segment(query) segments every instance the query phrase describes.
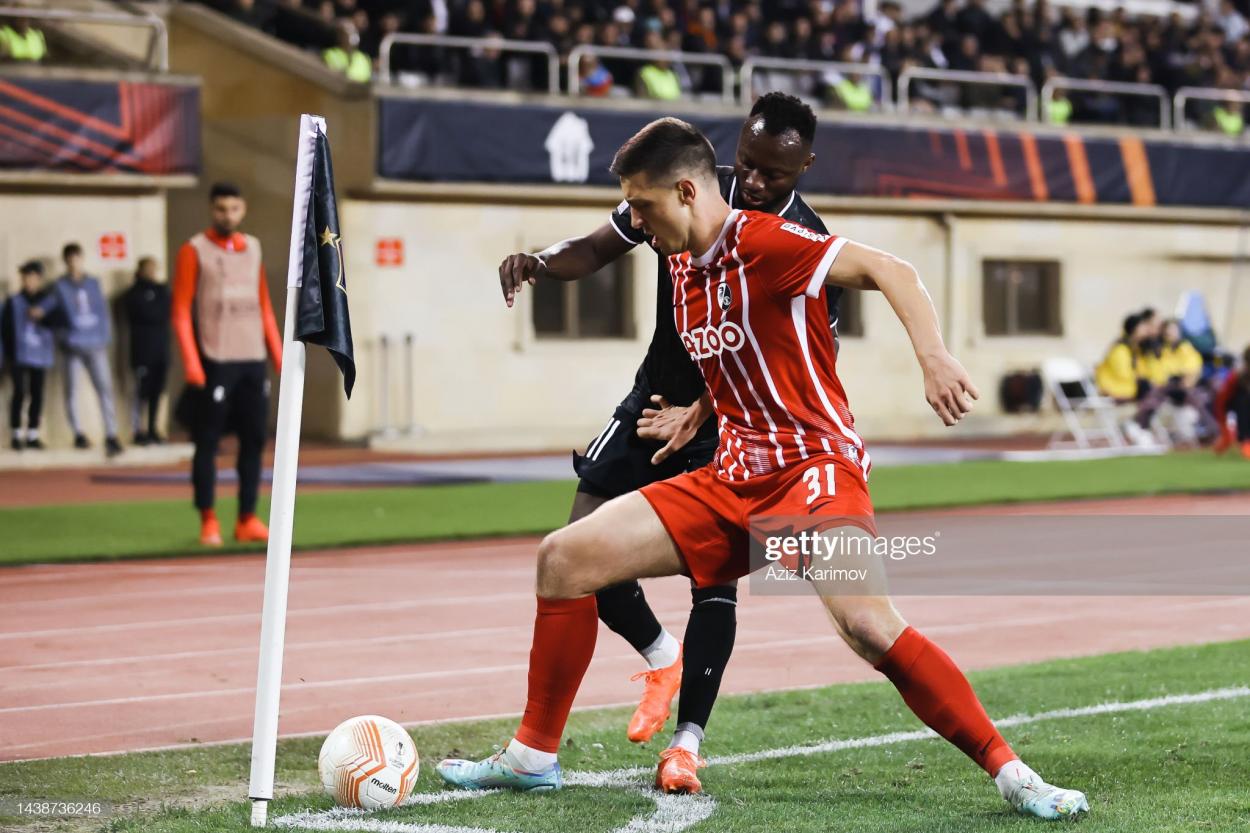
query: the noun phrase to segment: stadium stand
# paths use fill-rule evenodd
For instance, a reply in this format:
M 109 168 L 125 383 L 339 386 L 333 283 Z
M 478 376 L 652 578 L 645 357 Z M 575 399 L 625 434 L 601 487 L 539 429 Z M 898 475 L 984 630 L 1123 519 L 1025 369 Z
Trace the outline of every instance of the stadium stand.
M 1044 120 L 1057 124 L 1090 123 L 1168 127 L 1173 96 L 1185 90 L 1180 113 L 1206 129 L 1239 135 L 1244 124 L 1245 91 L 1250 71 L 1250 7 L 1224 0 L 1209 13 L 1178 4 L 1158 7 L 1167 13 L 1131 15 L 1123 9 L 1080 8 L 1017 0 L 996 14 L 981 0 L 944 0 L 926 12 L 906 16 L 898 2 L 887 0 L 865 16 L 855 0 L 796 2 L 602 2 L 439 0 L 408 4 L 381 0 L 206 0 L 208 5 L 299 47 L 326 54 L 340 48 L 337 27 L 351 27 L 362 53 L 377 62 L 380 73 L 411 84 L 543 90 L 556 81 L 568 92 L 571 80 L 587 94 L 671 98 L 679 94 L 718 97 L 725 81 L 703 65 L 707 56 L 722 56 L 732 72 L 761 59 L 816 61 L 835 66 L 759 75 L 763 89 L 783 88 L 829 107 L 863 112 L 884 96 L 873 76 L 895 79 L 928 69 L 907 97 L 912 109 L 950 113 L 1029 114 L 1027 94 L 1009 75 L 1042 90 Z M 564 67 L 585 49 L 641 49 L 684 53 L 654 63 L 645 55 L 607 54 L 553 80 L 544 57 L 500 51 L 500 41 L 549 45 Z M 383 46 L 389 36 L 413 33 L 479 40 L 475 50 L 456 43 L 411 42 L 389 51 Z M 979 73 L 1008 83 L 965 83 L 948 72 Z M 854 64 L 872 68 L 861 75 Z

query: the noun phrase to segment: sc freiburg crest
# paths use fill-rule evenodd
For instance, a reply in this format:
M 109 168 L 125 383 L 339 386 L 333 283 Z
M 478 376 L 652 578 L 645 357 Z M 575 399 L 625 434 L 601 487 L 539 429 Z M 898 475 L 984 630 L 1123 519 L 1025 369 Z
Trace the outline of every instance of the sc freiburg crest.
M 719 285 L 717 294 L 718 298 L 718 304 L 722 310 L 728 310 L 732 303 L 733 299 L 732 290 L 728 284 L 723 283 Z

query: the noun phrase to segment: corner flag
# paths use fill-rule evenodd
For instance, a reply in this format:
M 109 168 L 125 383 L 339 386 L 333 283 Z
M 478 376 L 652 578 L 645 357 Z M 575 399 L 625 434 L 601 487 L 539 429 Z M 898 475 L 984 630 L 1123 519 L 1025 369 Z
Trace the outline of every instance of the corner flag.
M 287 285 L 282 366 L 279 389 L 265 577 L 249 788 L 252 827 L 265 827 L 273 794 L 298 459 L 306 362 L 305 341 L 327 347 L 343 373 L 345 391 L 349 394 L 356 379 L 342 254 L 325 122 L 320 116 L 302 115 L 297 147 Z
M 349 314 L 344 261 L 338 219 L 330 151 L 326 135 L 319 127 L 316 131 L 311 175 L 312 185 L 304 232 L 303 272 L 298 289 L 298 303 L 294 337 L 308 343 L 320 345 L 328 349 L 343 375 L 345 395 L 350 398 L 355 379 L 354 354 Z

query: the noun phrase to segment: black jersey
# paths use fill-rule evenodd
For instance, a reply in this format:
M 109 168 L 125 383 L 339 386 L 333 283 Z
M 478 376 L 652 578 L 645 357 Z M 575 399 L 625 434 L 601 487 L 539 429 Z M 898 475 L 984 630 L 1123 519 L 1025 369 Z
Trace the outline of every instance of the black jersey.
M 643 405 L 650 407 L 645 397 L 653 393 L 662 395 L 673 405 L 688 406 L 700 397 L 705 388 L 704 379 L 678 336 L 672 310 L 673 284 L 667 265 L 668 257 L 659 256 L 657 283 L 655 330 L 646 355 L 636 377 L 634 393 L 642 395 Z M 797 191 L 793 191 L 772 210 L 764 210 L 823 234 L 829 233 L 820 218 L 806 203 Z M 641 231 L 632 227 L 629 206 L 623 201 L 611 214 L 610 222 L 619 235 L 631 244 L 650 244 L 650 238 Z M 737 195 L 736 178 L 732 167 L 718 165 L 717 172 L 722 196 L 732 208 L 746 208 L 736 202 Z M 830 327 L 836 327 L 841 288 L 829 285 L 826 289 Z

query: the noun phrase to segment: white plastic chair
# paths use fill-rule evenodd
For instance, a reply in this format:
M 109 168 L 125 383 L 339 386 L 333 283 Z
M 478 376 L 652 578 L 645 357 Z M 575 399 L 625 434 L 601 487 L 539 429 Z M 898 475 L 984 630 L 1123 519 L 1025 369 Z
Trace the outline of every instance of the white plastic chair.
M 1077 360 L 1064 357 L 1052 357 L 1043 362 L 1041 370 L 1044 385 L 1054 400 L 1066 427 L 1053 433 L 1048 444 L 1048 448 L 1092 448 L 1095 441 L 1101 441 L 1111 448 L 1125 448 L 1128 443 L 1119 425 L 1115 401 L 1099 393 L 1088 369 Z

